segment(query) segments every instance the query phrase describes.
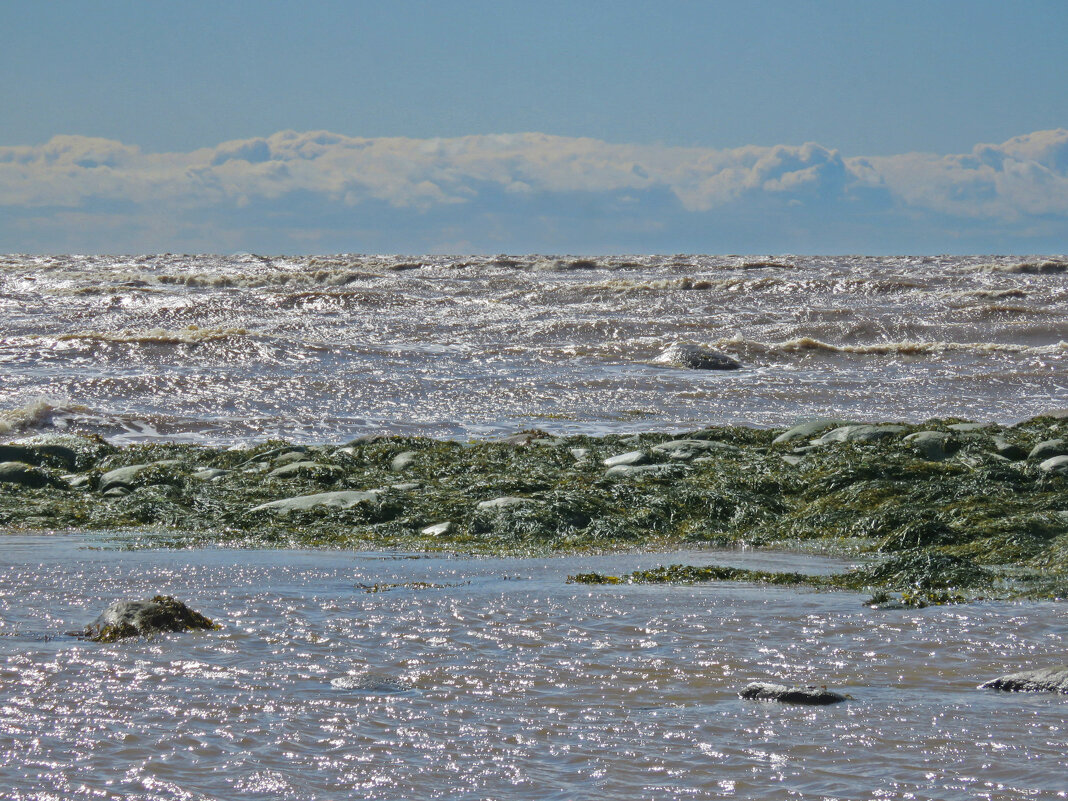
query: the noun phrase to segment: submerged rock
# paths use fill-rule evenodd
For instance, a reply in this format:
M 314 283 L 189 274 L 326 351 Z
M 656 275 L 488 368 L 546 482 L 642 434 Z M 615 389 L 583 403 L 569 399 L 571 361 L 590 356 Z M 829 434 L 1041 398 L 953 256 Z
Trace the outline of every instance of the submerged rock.
M 845 695 L 829 690 L 825 687 L 809 686 L 789 686 L 764 682 L 754 682 L 746 686 L 739 694 L 741 698 L 749 700 L 761 700 L 804 705 L 827 705 L 842 702 L 848 700 Z
M 92 623 L 77 635 L 98 642 L 114 642 L 124 638 L 149 636 L 153 634 L 194 630 L 215 630 L 221 627 L 208 618 L 191 609 L 182 602 L 170 596 L 158 595 L 149 600 L 137 601 L 119 601 L 111 605 Z
M 653 359 L 653 363 L 690 369 L 711 370 L 730 370 L 739 369 L 742 365 L 738 361 L 727 355 L 703 346 L 685 343 L 675 343 Z
M 251 509 L 250 513 L 267 510 L 283 513 L 306 510 L 321 506 L 346 509 L 363 502 L 373 502 L 382 490 L 370 490 L 368 491 L 340 491 L 314 494 L 283 499 L 262 504 Z
M 1043 692 L 1068 693 L 1068 664 L 1055 667 L 1019 672 L 999 677 L 980 685 L 980 689 L 990 689 L 1014 692 Z

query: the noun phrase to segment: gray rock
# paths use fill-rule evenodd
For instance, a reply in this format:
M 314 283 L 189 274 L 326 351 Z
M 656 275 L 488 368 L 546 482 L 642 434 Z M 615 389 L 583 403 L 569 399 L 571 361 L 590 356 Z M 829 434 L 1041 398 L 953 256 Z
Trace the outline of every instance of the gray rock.
M 534 499 L 512 496 L 503 496 L 493 499 L 482 501 L 477 504 L 477 509 L 488 510 L 498 510 L 540 502 Z
M 448 533 L 452 530 L 453 526 L 452 522 L 448 521 L 436 524 L 421 529 L 420 533 L 427 536 L 442 536 Z
M 321 507 L 346 509 L 363 502 L 373 502 L 382 491 L 377 489 L 366 491 L 341 491 L 322 493 L 300 496 L 269 502 L 252 508 L 249 512 L 256 512 L 266 510 L 285 514 L 294 511 L 301 511 Z
M 573 448 L 569 451 L 576 461 L 585 461 L 590 452 L 589 448 Z
M 306 451 L 290 450 L 279 455 L 272 460 L 273 467 L 280 467 L 289 464 L 302 461 L 307 460 L 307 456 Z
M 733 358 L 712 349 L 699 345 L 687 343 L 675 343 L 653 359 L 654 363 L 689 369 L 712 370 L 732 370 L 740 368 L 741 364 Z
M 604 466 L 609 468 L 622 465 L 640 465 L 649 462 L 649 456 L 645 451 L 639 450 L 635 450 L 604 459 L 602 463 Z
M 421 488 L 421 484 L 417 482 L 401 482 L 403 483 L 391 484 L 389 488 L 400 491 L 412 491 Z
M 325 465 L 317 462 L 304 460 L 293 462 L 271 470 L 268 474 L 268 478 L 283 479 L 290 479 L 300 477 L 307 477 L 319 479 L 332 479 L 343 473 L 343 469 L 332 465 Z
M 906 427 L 898 425 L 851 425 L 838 428 L 831 431 L 814 441 L 813 444 L 824 445 L 839 442 L 871 442 L 907 431 Z
M 137 464 L 119 468 L 109 471 L 101 475 L 97 488 L 100 493 L 107 493 L 110 489 L 118 488 L 133 489 L 137 484 L 140 474 L 153 465 L 149 464 Z
M 1068 693 L 1068 664 L 1055 667 L 1026 671 L 1005 675 L 980 685 L 980 688 L 1016 692 L 1041 692 Z
M 390 470 L 394 472 L 401 472 L 414 463 L 419 455 L 417 451 L 406 451 L 399 454 L 393 458 L 390 464 Z
M 74 470 L 77 462 L 77 453 L 70 448 L 56 444 L 37 444 L 33 445 L 19 444 L 0 444 L 0 462 L 20 462 L 37 466 L 48 464 L 68 470 Z
M 786 463 L 792 466 L 796 466 L 800 464 L 803 460 L 803 456 L 793 455 L 783 455 L 782 459 Z
M 0 464 L 0 483 L 8 483 L 33 488 L 40 488 L 54 483 L 48 474 L 31 465 L 16 461 L 5 461 Z
M 674 472 L 676 466 L 667 464 L 651 465 L 629 465 L 623 464 L 611 467 L 605 473 L 606 476 L 624 477 L 651 476 L 667 474 Z
M 952 424 L 946 427 L 950 430 L 960 433 L 978 432 L 989 427 L 988 424 L 973 422 L 964 423 Z
M 739 694 L 741 698 L 749 700 L 775 701 L 785 703 L 807 705 L 827 705 L 842 702 L 848 700 L 845 695 L 829 690 L 825 687 L 809 686 L 787 686 L 774 683 L 754 682 L 746 686 Z
M 131 637 L 141 637 L 159 633 L 195 630 L 211 630 L 220 628 L 217 624 L 170 596 L 156 596 L 150 600 L 138 601 L 119 601 L 110 606 L 88 626 L 76 635 L 99 642 L 110 642 Z
M 1019 461 L 1024 459 L 1028 456 L 1028 451 L 1020 445 L 1009 441 L 1003 437 L 996 435 L 993 439 L 996 454 L 1013 461 Z
M 1045 472 L 1049 472 L 1058 475 L 1068 475 L 1068 455 L 1063 456 L 1055 456 L 1040 463 L 1038 468 Z
M 192 473 L 192 476 L 197 479 L 205 481 L 211 481 L 216 480 L 228 474 L 230 471 L 224 469 L 214 468 L 203 468 Z
M 912 433 L 903 438 L 903 442 L 909 443 L 912 449 L 925 459 L 932 461 L 943 461 L 947 455 L 947 446 L 952 436 L 944 432 L 928 431 Z
M 1058 456 L 1068 455 L 1068 447 L 1064 439 L 1057 438 L 1040 442 L 1034 446 L 1028 455 L 1028 460 L 1033 461 L 1043 461 Z
M 736 453 L 741 452 L 738 447 L 730 444 L 711 440 L 683 439 L 666 442 L 655 446 L 651 450 L 663 455 L 670 459 L 683 461 L 687 461 L 697 456 L 714 451 Z
M 773 444 L 789 443 L 801 439 L 808 439 L 821 432 L 833 427 L 837 428 L 852 425 L 849 421 L 826 419 L 803 423 L 789 429 L 778 436 L 773 440 Z

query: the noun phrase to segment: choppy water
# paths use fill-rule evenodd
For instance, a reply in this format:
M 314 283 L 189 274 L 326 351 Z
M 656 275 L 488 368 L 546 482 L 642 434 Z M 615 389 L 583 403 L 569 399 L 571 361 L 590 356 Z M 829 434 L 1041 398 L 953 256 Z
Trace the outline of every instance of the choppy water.
M 1063 662 L 1068 609 L 1062 604 L 992 604 L 893 612 L 869 610 L 854 593 L 815 593 L 745 585 L 588 587 L 563 583 L 568 573 L 593 569 L 617 573 L 669 560 L 822 571 L 842 565 L 815 557 L 729 552 L 535 560 L 479 560 L 307 551 L 120 552 L 85 548 L 98 543 L 83 536 L 5 536 L 0 554 L 0 786 L 10 799 L 561 799 L 1042 799 L 1068 797 L 1067 699 L 977 691 L 980 682 L 1011 669 Z M 61 636 L 87 623 L 114 598 L 143 596 L 172 591 L 225 625 L 221 631 L 101 645 Z M 736 692 L 752 678 L 833 685 L 854 696 L 846 704 L 817 709 L 739 700 Z M 435 584 L 370 593 L 360 587 L 382 582 Z
M 1009 422 L 1068 405 L 1068 271 L 1047 257 L 830 258 L 644 257 L 602 259 L 397 257 L 264 258 L 165 255 L 133 257 L 0 257 L 0 426 L 11 429 L 69 426 L 126 441 L 161 436 L 224 444 L 280 436 L 300 441 L 341 441 L 369 431 L 463 437 L 488 435 L 534 426 L 553 431 L 675 430 L 736 421 L 765 427 L 828 414 L 866 420 L 918 420 L 937 415 Z M 742 371 L 696 372 L 652 363 L 657 354 L 678 340 L 710 345 L 743 361 Z

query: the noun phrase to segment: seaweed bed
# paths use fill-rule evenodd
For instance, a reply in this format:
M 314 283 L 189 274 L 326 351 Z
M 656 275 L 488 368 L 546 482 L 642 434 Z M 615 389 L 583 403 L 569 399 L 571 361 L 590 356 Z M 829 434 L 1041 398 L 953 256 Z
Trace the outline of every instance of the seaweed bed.
M 750 581 L 873 592 L 873 602 L 913 605 L 1008 597 L 1061 598 L 1068 595 L 1068 419 L 1040 416 L 1010 427 L 937 419 L 918 425 L 848 425 L 838 420 L 808 424 L 788 431 L 716 426 L 689 433 L 556 437 L 533 430 L 501 441 L 460 442 L 374 435 L 339 446 L 296 446 L 274 440 L 248 449 L 157 443 L 117 448 L 98 438 L 48 434 L 0 444 L 0 526 L 10 529 L 85 529 L 113 531 L 130 545 L 382 548 L 502 554 L 665 549 L 691 546 L 792 548 L 855 557 L 862 566 L 835 576 L 759 572 L 727 567 L 666 566 L 623 576 L 580 574 L 570 580 L 584 583 Z

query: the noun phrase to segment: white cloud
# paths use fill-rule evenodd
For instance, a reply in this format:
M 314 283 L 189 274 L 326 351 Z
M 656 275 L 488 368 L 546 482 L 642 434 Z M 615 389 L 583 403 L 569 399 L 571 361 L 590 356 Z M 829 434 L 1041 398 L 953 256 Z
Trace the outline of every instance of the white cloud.
M 725 150 L 618 144 L 535 133 L 480 135 L 450 139 L 354 138 L 323 131 L 284 131 L 265 138 L 232 141 L 186 153 L 149 154 L 121 142 L 78 136 L 58 136 L 43 145 L 0 148 L 0 205 L 29 214 L 32 209 L 68 209 L 90 214 L 107 205 L 110 214 L 158 217 L 169 208 L 177 213 L 254 207 L 260 201 L 284 204 L 287 197 L 312 197 L 329 207 L 357 211 L 374 202 L 411 214 L 462 206 L 475 213 L 490 213 L 497 195 L 533 200 L 574 194 L 626 198 L 618 206 L 639 205 L 644 197 L 675 197 L 678 214 L 733 214 L 777 204 L 787 209 L 857 207 L 869 202 L 868 213 L 918 215 L 933 213 L 958 219 L 1024 227 L 1033 220 L 1068 222 L 1068 131 L 1060 129 L 1019 136 L 1000 145 L 979 144 L 968 154 L 943 155 L 914 153 L 886 157 L 844 158 L 836 151 L 811 143 L 798 146 L 746 147 Z M 284 223 L 294 230 L 317 227 L 317 220 L 303 219 L 297 203 Z M 478 239 L 477 229 L 462 234 Z

